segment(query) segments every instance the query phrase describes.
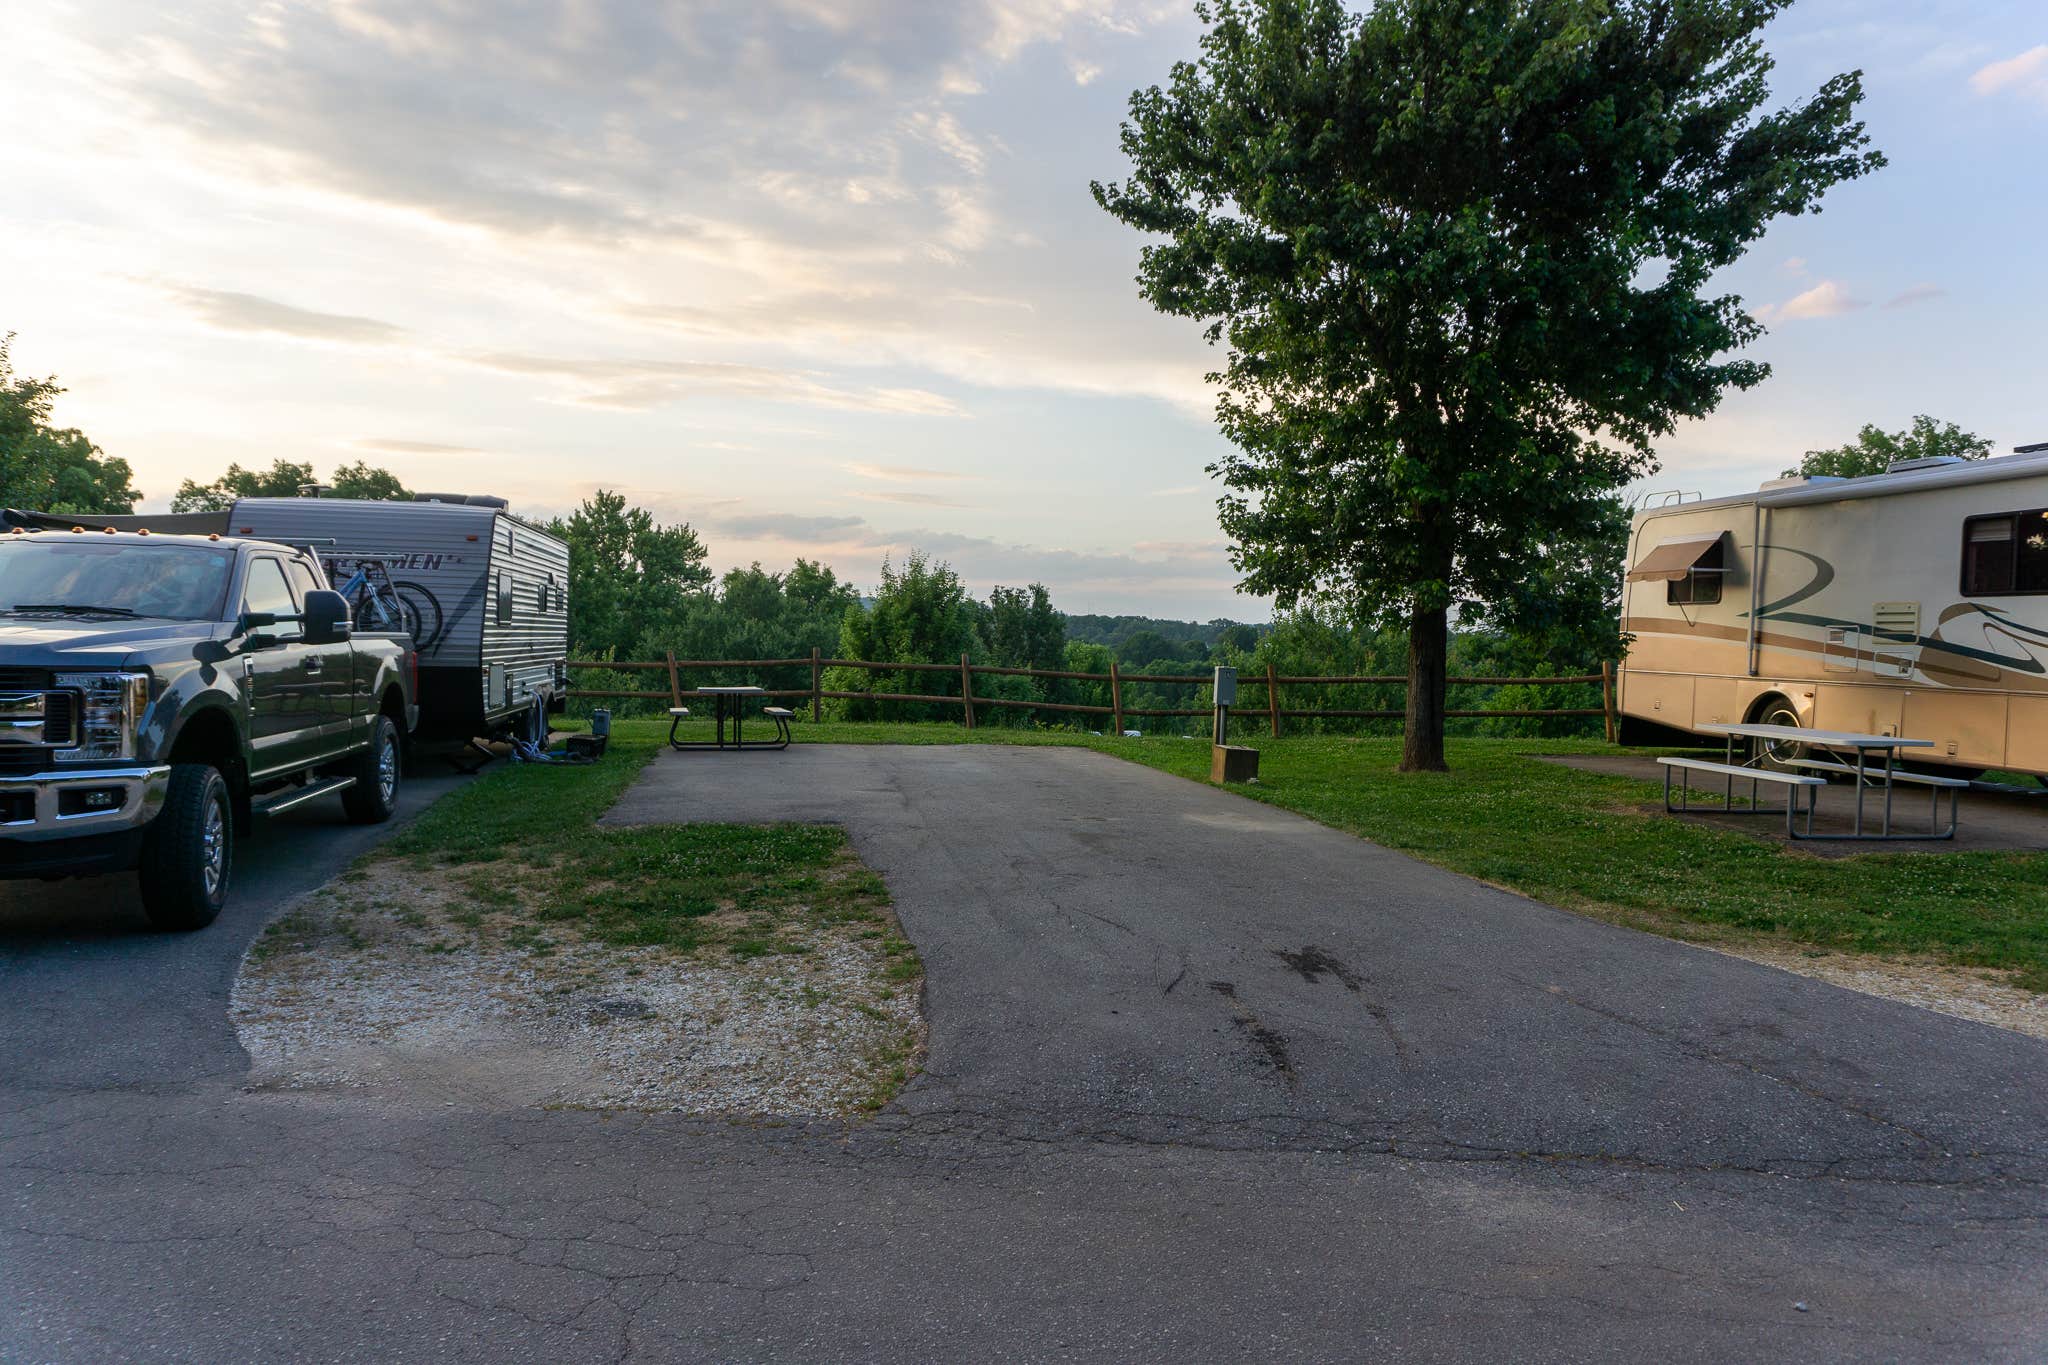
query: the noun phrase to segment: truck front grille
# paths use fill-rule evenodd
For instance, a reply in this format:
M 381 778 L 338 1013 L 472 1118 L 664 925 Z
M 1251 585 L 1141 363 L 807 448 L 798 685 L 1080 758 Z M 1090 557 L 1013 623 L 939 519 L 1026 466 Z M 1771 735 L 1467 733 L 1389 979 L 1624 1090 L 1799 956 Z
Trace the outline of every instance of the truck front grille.
M 15 692 L 44 689 L 51 685 L 52 678 L 49 670 L 17 667 L 0 667 L 0 692 Z
M 77 744 L 77 726 L 78 696 L 70 691 L 52 691 L 45 694 L 43 735 L 44 743 L 52 748 L 66 748 Z

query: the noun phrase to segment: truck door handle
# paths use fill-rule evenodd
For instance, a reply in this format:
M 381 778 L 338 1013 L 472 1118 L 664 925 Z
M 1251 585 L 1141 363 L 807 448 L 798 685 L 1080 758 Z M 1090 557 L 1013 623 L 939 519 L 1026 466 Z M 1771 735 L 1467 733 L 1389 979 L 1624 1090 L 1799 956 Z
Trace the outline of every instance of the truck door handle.
M 307 656 L 302 663 L 303 670 L 308 673 L 316 674 L 324 671 L 324 662 L 317 656 Z

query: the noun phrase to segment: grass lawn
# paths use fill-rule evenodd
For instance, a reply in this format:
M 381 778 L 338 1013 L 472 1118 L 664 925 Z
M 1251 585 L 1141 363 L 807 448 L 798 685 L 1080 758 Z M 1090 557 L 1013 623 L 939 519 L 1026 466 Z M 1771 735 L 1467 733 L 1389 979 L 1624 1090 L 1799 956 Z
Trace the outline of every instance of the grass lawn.
M 1546 902 L 1674 936 L 1704 940 L 1770 937 L 1825 949 L 1923 955 L 1954 965 L 2010 970 L 2021 987 L 2048 992 L 2048 854 L 2000 852 L 1881 853 L 1826 859 L 1747 836 L 1665 817 L 1657 784 L 1536 761 L 1542 753 L 1618 752 L 1595 741 L 1452 739 L 1449 774 L 1397 774 L 1399 740 L 1303 737 L 1253 740 L 1262 751 L 1261 783 L 1232 790 Z M 799 724 L 799 742 L 1064 744 L 1084 746 L 1194 780 L 1207 781 L 1209 745 L 1167 736 L 1131 739 L 982 727 L 971 734 L 954 724 Z M 660 743 L 666 722 L 616 721 L 614 746 Z M 526 817 L 552 828 L 562 823 L 556 810 Z
M 904 980 L 919 974 L 915 955 L 894 931 L 887 890 L 881 879 L 858 862 L 838 829 L 804 825 L 751 826 L 725 824 L 609 829 L 596 824 L 662 744 L 652 726 L 627 728 L 616 736 L 604 760 L 590 766 L 549 768 L 502 763 L 466 788 L 439 801 L 383 848 L 379 856 L 407 858 L 422 868 L 456 869 L 482 903 L 495 906 L 529 899 L 539 903 L 535 918 L 553 932 L 580 933 L 614 946 L 664 946 L 687 952 L 706 947 L 745 957 L 785 950 L 779 930 L 796 913 L 830 924 L 864 923 L 902 965 L 897 974 Z

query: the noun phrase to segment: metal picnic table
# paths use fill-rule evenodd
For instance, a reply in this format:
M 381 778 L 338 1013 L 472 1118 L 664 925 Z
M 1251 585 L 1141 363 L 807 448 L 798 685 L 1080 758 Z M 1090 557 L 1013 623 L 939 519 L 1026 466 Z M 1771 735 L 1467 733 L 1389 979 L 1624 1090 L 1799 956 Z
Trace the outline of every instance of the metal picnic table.
M 778 734 L 775 740 L 747 742 L 743 738 L 744 701 L 751 697 L 766 697 L 765 689 L 758 686 L 706 686 L 696 688 L 691 695 L 713 698 L 717 738 L 712 741 L 685 741 L 678 738 L 679 725 L 692 714 L 686 707 L 670 707 L 672 719 L 668 742 L 671 748 L 681 751 L 703 750 L 784 749 L 791 741 L 788 723 L 790 712 L 780 708 L 764 708 L 764 715 L 775 723 Z M 726 724 L 729 716 L 732 724 L 732 741 L 727 743 Z
M 1815 840 L 1868 840 L 1873 841 L 1953 839 L 1957 826 L 1955 793 L 1968 783 L 1958 779 L 1903 772 L 1897 766 L 1899 750 L 1933 748 L 1932 740 L 1760 723 L 1718 723 L 1698 726 L 1700 730 L 1726 737 L 1726 769 L 1752 769 L 1763 763 L 1768 753 L 1760 745 L 1758 753 L 1738 766 L 1735 761 L 1735 742 L 1739 737 L 1829 751 L 1854 750 L 1854 764 L 1838 759 L 1791 758 L 1778 760 L 1790 768 L 1853 776 L 1857 796 L 1852 834 L 1813 834 L 1810 803 L 1807 833 L 1791 837 Z M 1931 788 L 1930 833 L 1895 834 L 1892 829 L 1893 791 L 1898 781 Z M 1865 834 L 1865 790 L 1881 788 L 1885 796 L 1880 833 Z M 1933 832 L 1939 817 L 1939 801 L 1942 790 L 1950 792 L 1949 822 L 1945 831 Z M 1872 767 L 1871 756 L 1882 754 L 1882 767 Z M 1730 805 L 1734 778 L 1732 771 L 1729 777 Z

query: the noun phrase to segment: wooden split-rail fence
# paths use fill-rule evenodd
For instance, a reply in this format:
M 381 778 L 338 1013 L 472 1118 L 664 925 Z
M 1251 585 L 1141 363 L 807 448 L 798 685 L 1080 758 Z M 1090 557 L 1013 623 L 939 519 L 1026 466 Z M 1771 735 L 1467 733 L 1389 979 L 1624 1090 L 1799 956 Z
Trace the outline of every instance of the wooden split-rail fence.
M 809 688 L 764 689 L 764 698 L 809 702 L 813 720 L 822 720 L 825 700 L 854 700 L 921 703 L 960 707 L 966 728 L 973 729 L 977 706 L 1109 717 L 1117 733 L 1124 731 L 1126 718 L 1185 718 L 1211 715 L 1211 707 L 1159 708 L 1125 707 L 1122 688 L 1126 684 L 1211 687 L 1213 676 L 1122 673 L 1113 660 L 1107 673 L 976 665 L 965 655 L 955 664 L 883 662 L 827 658 L 815 649 L 808 658 L 700 660 L 678 660 L 672 653 L 657 661 L 571 661 L 571 670 L 651 671 L 666 674 L 666 691 L 569 688 L 569 698 L 662 700 L 679 707 L 692 689 L 685 686 L 684 675 L 703 670 L 810 669 Z M 1240 704 L 1231 709 L 1234 719 L 1266 718 L 1272 735 L 1278 737 L 1286 719 L 1396 719 L 1406 714 L 1403 710 L 1284 707 L 1281 690 L 1351 685 L 1406 685 L 1402 675 L 1281 675 L 1269 664 L 1263 673 L 1239 672 Z M 1603 705 L 1596 708 L 1446 710 L 1450 718 L 1603 718 L 1609 742 L 1615 738 L 1616 720 L 1613 668 L 1605 663 L 1599 673 L 1543 677 L 1450 677 L 1450 685 L 1527 685 L 1600 684 Z M 1108 706 L 976 695 L 976 676 L 1002 676 L 1107 683 L 1111 702 Z M 960 693 L 941 695 L 841 690 L 822 686 L 828 668 L 887 673 L 933 673 L 959 676 Z M 1263 699 L 1247 704 L 1243 693 L 1263 685 Z

